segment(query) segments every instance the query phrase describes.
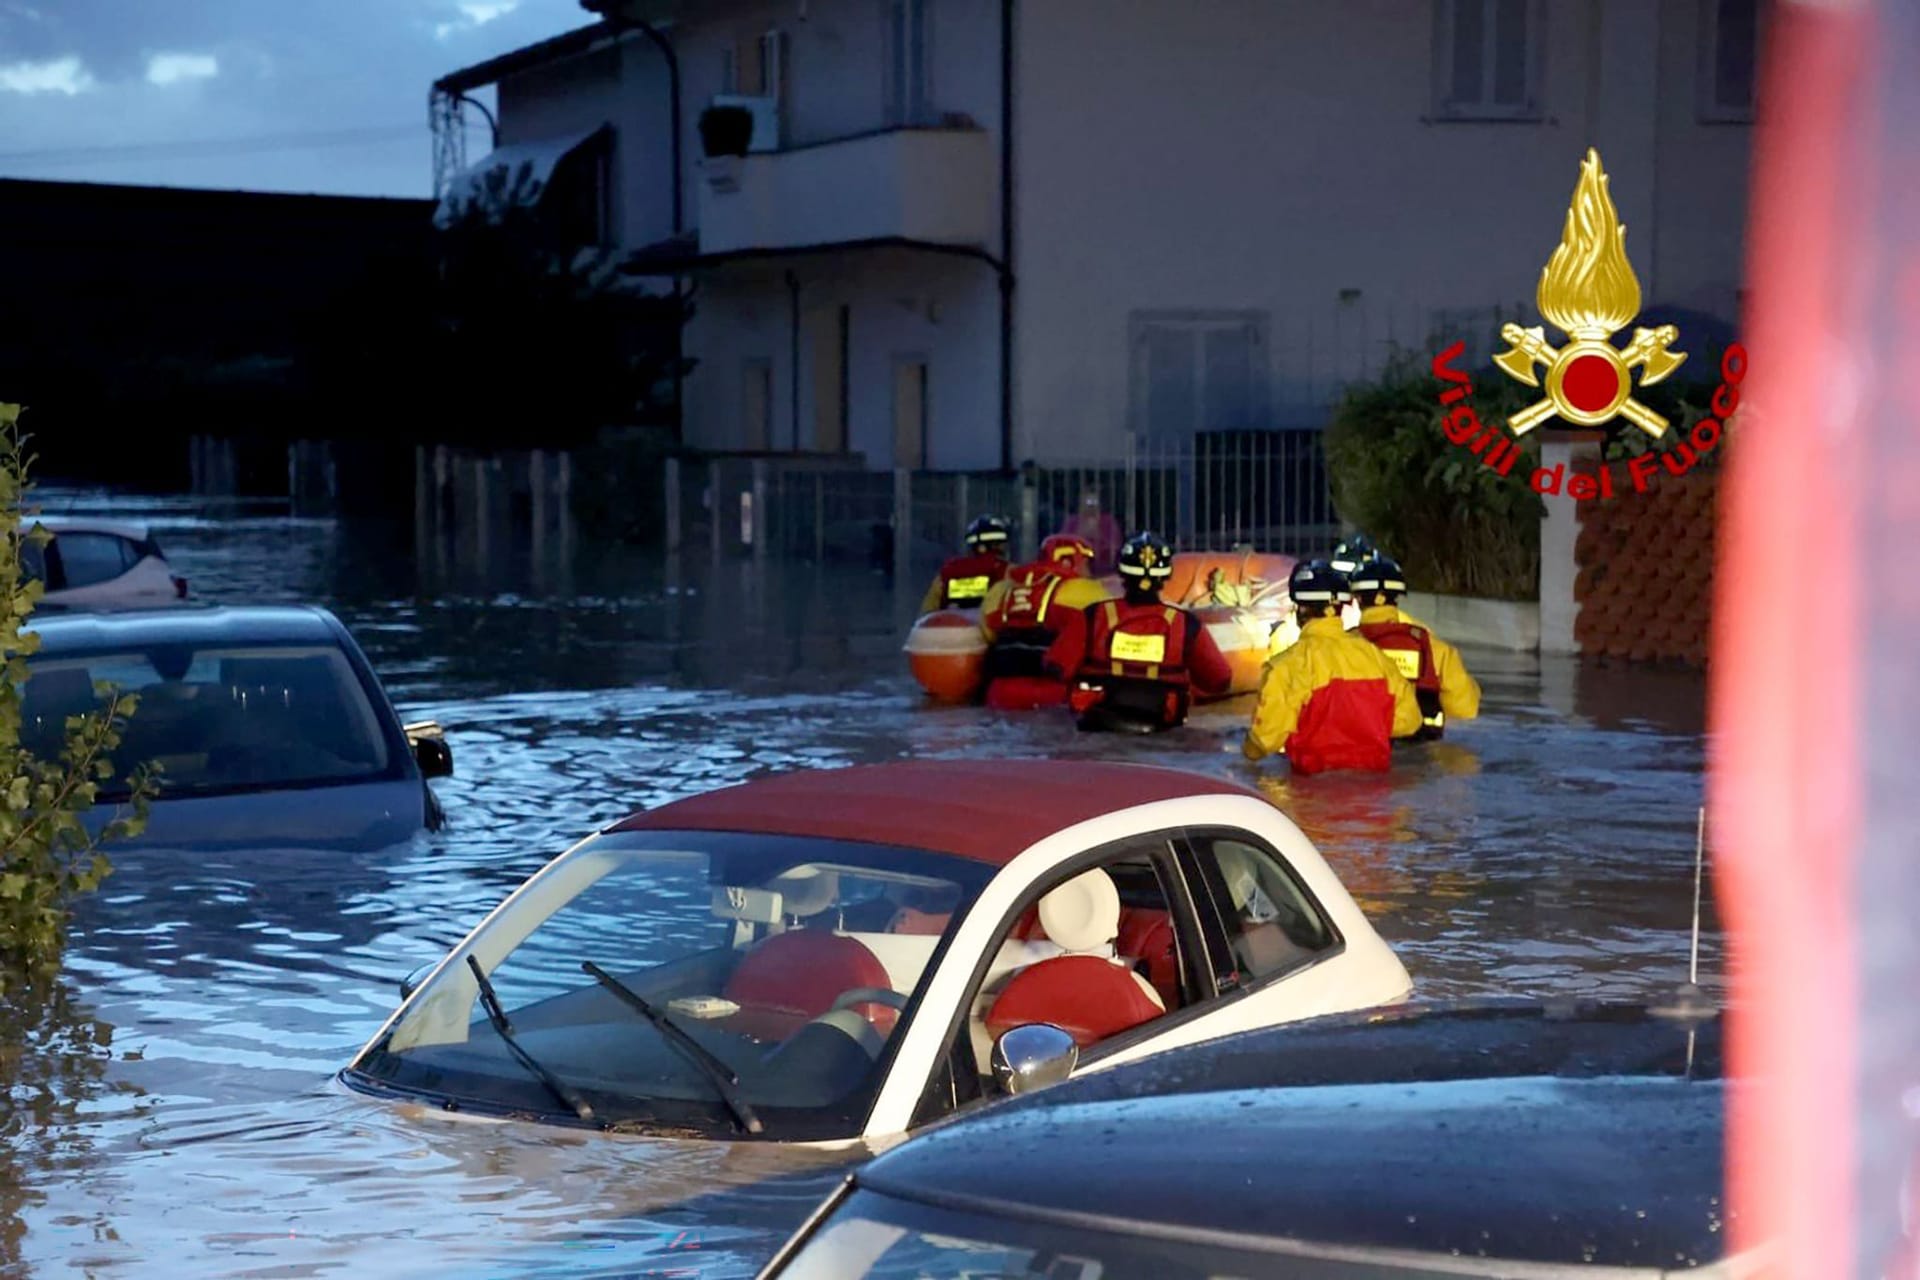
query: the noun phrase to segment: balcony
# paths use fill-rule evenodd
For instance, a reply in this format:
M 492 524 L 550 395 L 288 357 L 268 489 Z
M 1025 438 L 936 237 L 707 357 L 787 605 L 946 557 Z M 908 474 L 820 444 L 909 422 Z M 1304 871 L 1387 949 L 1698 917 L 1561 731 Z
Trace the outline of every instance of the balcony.
M 782 151 L 706 159 L 698 186 L 700 251 L 703 255 L 751 250 L 788 249 L 895 238 L 969 247 L 986 247 L 992 230 L 997 173 L 988 135 L 978 128 L 894 130 Z

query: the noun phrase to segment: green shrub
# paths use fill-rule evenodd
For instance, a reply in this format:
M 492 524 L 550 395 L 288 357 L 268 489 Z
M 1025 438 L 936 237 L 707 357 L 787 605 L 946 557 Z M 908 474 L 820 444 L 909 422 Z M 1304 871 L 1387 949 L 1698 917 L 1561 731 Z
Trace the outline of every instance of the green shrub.
M 1521 454 L 1507 475 L 1499 475 L 1443 434 L 1439 393 L 1445 386 L 1431 375 L 1431 356 L 1400 352 L 1375 380 L 1350 387 L 1326 430 L 1324 440 L 1334 504 L 1342 519 L 1363 531 L 1402 565 L 1412 589 L 1501 599 L 1537 599 L 1542 501 L 1526 483 L 1539 459 L 1538 436 L 1521 442 Z M 1498 375 L 1477 375 L 1471 402 L 1482 422 L 1497 423 L 1538 397 L 1538 392 Z
M 135 709 L 135 697 L 103 689 L 105 704 L 99 713 L 68 718 L 58 760 L 35 757 L 21 743 L 23 692 L 29 678 L 28 657 L 38 648 L 39 636 L 23 629 L 43 593 L 42 583 L 24 578 L 21 553 L 30 539 L 45 542 L 46 532 L 29 521 L 27 472 L 30 464 L 18 428 L 20 406 L 0 404 L 0 577 L 10 585 L 9 603 L 0 630 L 0 803 L 0 994 L 38 985 L 59 966 L 71 899 L 94 890 L 111 869 L 99 846 L 109 840 L 138 834 L 144 827 L 152 783 L 145 768 L 131 772 L 131 801 L 96 834 L 84 823 L 102 783 L 116 776 L 111 754 L 120 746 L 122 726 Z

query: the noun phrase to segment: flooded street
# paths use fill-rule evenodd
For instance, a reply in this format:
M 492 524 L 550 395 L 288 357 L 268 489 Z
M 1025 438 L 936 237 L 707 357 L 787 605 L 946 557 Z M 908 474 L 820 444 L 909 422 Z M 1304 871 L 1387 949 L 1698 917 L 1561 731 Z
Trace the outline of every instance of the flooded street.
M 1289 779 L 1283 765 L 1257 771 L 1238 754 L 1246 702 L 1203 708 L 1179 735 L 1121 739 L 1077 733 L 1064 713 L 1016 717 L 924 706 L 899 650 L 913 601 L 867 567 L 712 565 L 696 550 L 675 566 L 644 550 L 578 551 L 572 567 L 510 563 L 478 576 L 415 561 L 411 533 L 271 515 L 202 518 L 190 504 L 82 498 L 76 507 L 145 517 L 197 596 L 228 602 L 315 601 L 332 607 L 359 638 L 406 717 L 439 719 L 455 754 L 455 777 L 435 783 L 449 827 L 379 855 L 115 855 L 116 872 L 81 910 L 67 964 L 70 999 L 5 1066 L 13 1102 L 0 1167 L 0 1274 L 104 1276 L 748 1275 L 834 1178 L 837 1161 L 761 1147 L 589 1138 L 408 1113 L 339 1090 L 330 1079 L 397 1004 L 397 979 L 443 953 L 510 889 L 573 841 L 626 812 L 775 770 L 919 756 L 1143 758 L 1258 783 L 1315 840 L 1412 972 L 1418 1000 L 1496 994 L 1637 997 L 1686 977 L 1696 810 L 1703 797 L 1702 681 L 1695 676 L 1580 668 L 1571 661 L 1466 650 L 1487 697 L 1482 718 L 1400 755 L 1392 775 Z M 1720 954 L 1709 888 L 1702 972 L 1717 987 Z

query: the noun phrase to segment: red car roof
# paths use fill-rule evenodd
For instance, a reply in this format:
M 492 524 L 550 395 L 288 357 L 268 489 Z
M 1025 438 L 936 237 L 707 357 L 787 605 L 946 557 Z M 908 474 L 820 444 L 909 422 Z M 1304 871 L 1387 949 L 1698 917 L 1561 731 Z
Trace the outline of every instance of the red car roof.
M 916 761 L 786 773 L 678 800 L 623 820 L 611 830 L 704 830 L 808 836 L 900 846 L 967 857 L 999 865 L 1056 831 L 1113 811 L 1167 799 L 1213 795 L 1264 797 L 1223 779 L 1152 766 L 1036 760 Z

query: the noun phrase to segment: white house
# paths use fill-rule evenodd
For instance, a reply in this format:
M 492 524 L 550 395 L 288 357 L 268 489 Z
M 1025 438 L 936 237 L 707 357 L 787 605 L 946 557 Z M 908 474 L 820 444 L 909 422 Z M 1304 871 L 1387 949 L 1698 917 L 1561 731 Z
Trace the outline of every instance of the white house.
M 1496 348 L 1490 309 L 1525 307 L 1559 235 L 1586 147 L 1600 148 L 1646 303 L 1733 318 L 1738 311 L 1758 25 L 1754 0 L 610 0 L 582 0 L 651 22 L 653 33 L 607 21 L 444 78 L 443 95 L 497 86 L 499 156 L 557 174 L 554 187 L 600 239 L 636 253 L 637 270 L 695 288 L 683 421 L 687 443 L 718 450 L 856 452 L 873 468 L 981 469 L 1116 457 L 1128 434 L 1319 426 L 1343 382 L 1376 369 L 1395 344 L 1422 350 L 1437 331 L 1470 333 L 1482 355 Z M 698 118 L 715 100 L 746 102 L 757 116 L 750 155 L 716 162 L 703 157 Z M 680 174 L 675 184 L 668 85 L 678 78 Z

